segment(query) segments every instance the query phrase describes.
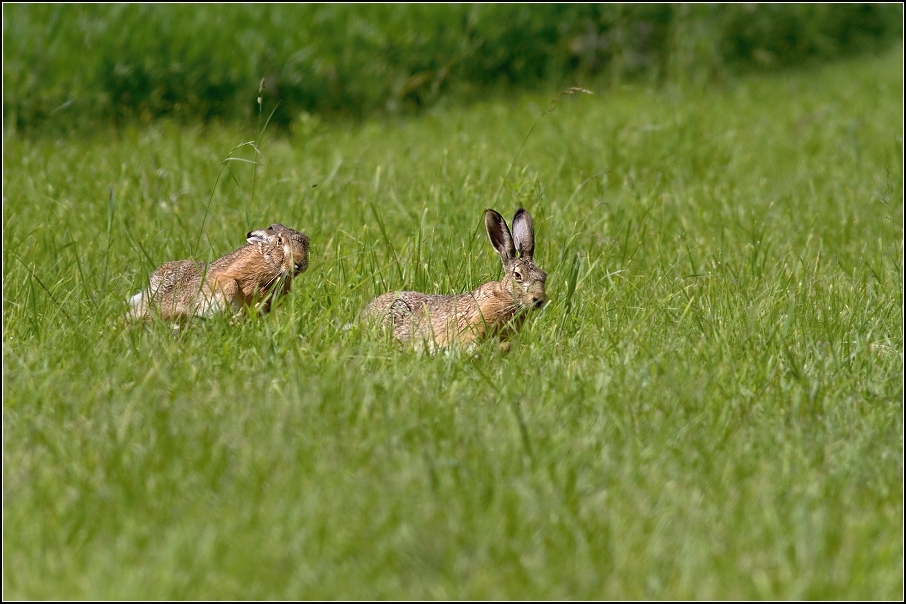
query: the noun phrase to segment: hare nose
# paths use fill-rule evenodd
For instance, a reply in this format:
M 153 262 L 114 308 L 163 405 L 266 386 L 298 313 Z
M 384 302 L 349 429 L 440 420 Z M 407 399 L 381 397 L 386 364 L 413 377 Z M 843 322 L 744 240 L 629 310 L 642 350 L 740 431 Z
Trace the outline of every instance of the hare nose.
M 547 300 L 546 296 L 542 294 L 534 294 L 533 297 L 533 304 L 534 308 L 539 309 L 543 307 Z

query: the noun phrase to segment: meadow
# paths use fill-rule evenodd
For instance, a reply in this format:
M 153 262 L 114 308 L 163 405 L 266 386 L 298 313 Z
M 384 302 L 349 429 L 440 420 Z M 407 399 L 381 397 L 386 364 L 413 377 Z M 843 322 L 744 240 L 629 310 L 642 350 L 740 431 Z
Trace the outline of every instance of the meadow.
M 491 97 L 465 108 L 437 107 L 418 116 L 345 123 L 303 114 L 285 134 L 263 128 L 270 107 L 249 124 L 130 124 L 72 136 L 3 134 L 3 598 L 22 599 L 903 599 L 903 47 L 884 55 L 730 81 L 714 88 L 628 85 L 582 94 L 537 93 Z M 501 274 L 481 224 L 487 206 L 508 218 L 525 206 L 536 220 L 536 263 L 548 272 L 549 304 L 528 322 L 508 354 L 493 343 L 431 355 L 394 345 L 357 319 L 369 299 L 392 288 L 459 294 Z M 163 322 L 132 328 L 122 323 L 127 298 L 144 287 L 151 270 L 169 259 L 214 259 L 243 244 L 246 231 L 277 221 L 311 237 L 311 265 L 269 315 L 191 321 L 177 332 Z

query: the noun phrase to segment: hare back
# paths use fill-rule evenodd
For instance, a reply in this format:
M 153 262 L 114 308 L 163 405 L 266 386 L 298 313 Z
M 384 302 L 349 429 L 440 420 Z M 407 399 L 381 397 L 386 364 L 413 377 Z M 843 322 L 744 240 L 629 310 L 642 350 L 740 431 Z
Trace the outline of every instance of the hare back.
M 410 291 L 386 293 L 372 300 L 363 312 L 363 317 L 378 320 L 384 328 L 391 329 L 394 337 L 400 341 L 419 340 L 431 341 L 441 344 L 455 338 L 460 330 L 460 316 L 469 313 L 472 307 L 478 308 L 469 295 L 461 296 L 447 296 Z
M 162 319 L 166 320 L 194 314 L 199 310 L 199 294 L 203 284 L 203 277 L 208 266 L 204 263 L 185 260 L 165 263 L 153 272 L 149 279 L 149 288 L 130 298 L 131 309 L 128 314 L 129 318 L 151 320 L 150 310 L 156 309 Z
M 363 317 L 379 320 L 385 328 L 392 328 L 394 337 L 401 341 L 416 339 L 430 341 L 441 346 L 455 343 L 466 344 L 478 338 L 498 333 L 518 310 L 511 295 L 502 290 L 499 283 L 491 282 L 465 294 L 447 296 L 410 291 L 383 294 L 372 301 L 363 312 Z
M 162 320 L 180 319 L 195 316 L 207 317 L 231 308 L 237 309 L 246 303 L 259 296 L 254 292 L 248 296 L 244 295 L 238 282 L 226 271 L 215 266 L 216 262 L 209 265 L 203 262 L 184 260 L 167 262 L 150 275 L 148 289 L 130 298 L 131 311 L 126 315 L 130 318 L 151 321 L 153 309 Z
M 187 260 L 167 262 L 153 272 L 149 279 L 149 291 L 152 295 L 158 295 L 158 293 L 169 292 L 193 288 L 197 291 L 201 286 L 202 278 L 206 271 L 206 263 Z

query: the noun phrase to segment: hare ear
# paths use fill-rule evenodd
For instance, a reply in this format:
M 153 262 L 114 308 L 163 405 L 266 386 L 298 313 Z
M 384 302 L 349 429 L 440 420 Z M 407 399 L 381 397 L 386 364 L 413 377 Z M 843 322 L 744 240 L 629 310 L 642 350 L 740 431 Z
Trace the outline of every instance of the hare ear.
M 516 248 L 520 253 L 522 257 L 532 259 L 534 250 L 534 231 L 532 218 L 528 212 L 524 209 L 520 208 L 515 214 L 512 225 L 512 233 Z
M 268 235 L 267 230 L 260 229 L 252 231 L 247 234 L 247 241 L 249 244 L 258 243 L 267 243 L 268 239 Z
M 516 250 L 511 233 L 503 217 L 497 211 L 490 209 L 486 209 L 484 216 L 486 229 L 492 245 L 504 261 L 516 258 Z

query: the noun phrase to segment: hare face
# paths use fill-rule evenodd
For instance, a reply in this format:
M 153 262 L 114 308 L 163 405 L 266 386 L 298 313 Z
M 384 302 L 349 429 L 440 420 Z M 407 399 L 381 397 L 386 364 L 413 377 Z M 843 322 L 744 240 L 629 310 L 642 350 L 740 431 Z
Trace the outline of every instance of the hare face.
M 505 264 L 505 274 L 501 281 L 504 288 L 513 295 L 514 302 L 521 308 L 534 310 L 542 308 L 547 300 L 545 289 L 545 284 L 547 275 L 542 269 L 538 268 L 530 258 L 516 258 Z
M 268 246 L 270 255 L 279 264 L 285 267 L 286 272 L 294 277 L 305 271 L 308 266 L 308 256 L 309 240 L 306 235 L 277 223 L 270 226 L 266 229 L 249 232 L 247 236 L 248 243 L 260 242 Z

